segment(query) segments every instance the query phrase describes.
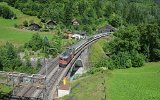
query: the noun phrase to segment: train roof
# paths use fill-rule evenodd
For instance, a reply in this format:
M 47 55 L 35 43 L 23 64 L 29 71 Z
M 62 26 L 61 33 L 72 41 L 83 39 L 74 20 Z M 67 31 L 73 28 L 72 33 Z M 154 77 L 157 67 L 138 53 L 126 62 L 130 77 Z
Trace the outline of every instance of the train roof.
M 70 49 L 66 49 L 66 51 L 60 55 L 60 58 L 68 58 L 68 57 L 72 52 L 72 50 Z
M 77 43 L 73 45 L 72 46 L 73 49 L 77 49 L 78 48 L 87 41 L 85 40 L 87 39 L 84 39 L 82 40 Z

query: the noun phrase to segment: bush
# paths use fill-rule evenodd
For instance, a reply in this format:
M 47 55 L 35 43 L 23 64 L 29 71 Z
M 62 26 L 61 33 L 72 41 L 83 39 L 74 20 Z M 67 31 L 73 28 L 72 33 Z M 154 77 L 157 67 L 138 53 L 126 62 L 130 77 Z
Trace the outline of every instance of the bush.
M 14 11 L 11 11 L 8 7 L 1 5 L 0 6 L 0 17 L 6 18 L 7 19 L 16 18 L 16 15 L 12 12 Z
M 15 26 L 13 27 L 18 28 L 18 25 L 16 24 L 13 25 Z
M 128 68 L 132 67 L 132 60 L 131 59 L 127 59 L 126 62 L 126 68 Z
M 23 21 L 23 25 L 26 27 L 28 27 L 28 21 L 24 20 L 26 21 Z
M 136 54 L 132 54 L 131 58 L 132 56 L 131 60 L 132 58 L 132 63 L 133 67 L 139 67 L 143 66 L 145 61 L 144 60 L 144 56 L 142 54 L 134 53 Z
M 17 68 L 16 66 L 15 71 L 23 73 L 34 74 L 38 72 L 38 69 L 33 67 L 20 66 L 18 67 Z
M 34 23 L 34 20 L 30 20 L 29 23 L 32 24 Z
M 40 29 L 40 32 L 49 32 L 49 29 Z
M 119 15 L 115 14 L 112 14 L 109 19 L 109 22 L 112 26 L 117 28 L 118 27 L 122 24 L 122 19 Z

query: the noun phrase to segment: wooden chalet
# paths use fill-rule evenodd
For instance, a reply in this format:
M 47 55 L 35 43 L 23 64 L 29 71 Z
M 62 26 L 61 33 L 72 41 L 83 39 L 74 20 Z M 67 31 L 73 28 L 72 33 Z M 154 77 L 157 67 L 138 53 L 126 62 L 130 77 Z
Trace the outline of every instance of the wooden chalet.
M 56 28 L 57 23 L 54 21 L 51 20 L 47 22 L 45 27 L 48 29 L 52 29 Z
M 35 23 L 33 23 L 29 25 L 29 29 L 31 30 L 38 31 L 41 27 L 41 26 Z

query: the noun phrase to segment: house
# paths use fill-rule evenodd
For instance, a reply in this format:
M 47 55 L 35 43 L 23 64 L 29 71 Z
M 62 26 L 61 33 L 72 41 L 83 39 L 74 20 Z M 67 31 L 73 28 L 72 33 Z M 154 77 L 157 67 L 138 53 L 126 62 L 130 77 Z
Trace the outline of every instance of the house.
M 74 33 L 77 34 L 81 36 L 82 39 L 83 37 L 83 40 L 86 36 L 87 32 L 78 31 Z
M 114 32 L 116 29 L 111 25 L 107 25 L 98 29 L 98 33 L 110 32 Z
M 76 34 L 78 34 L 82 36 L 86 36 L 87 32 L 83 32 L 77 31 Z
M 72 20 L 72 25 L 77 26 L 79 25 L 79 22 L 75 19 Z
M 74 31 L 74 36 L 73 34 L 71 38 L 77 40 L 84 39 L 85 38 L 87 33 L 85 32 L 76 31 L 75 33 Z
M 73 37 L 73 32 L 69 31 L 65 31 L 64 33 L 64 37 L 67 39 L 71 39 L 72 35 Z
M 32 30 L 38 31 L 41 27 L 41 26 L 35 23 L 33 23 L 29 25 L 29 29 Z
M 51 20 L 47 22 L 45 27 L 48 29 L 52 29 L 56 28 L 57 23 L 54 21 Z
M 71 38 L 77 40 L 79 40 L 84 37 L 79 34 L 74 34 L 74 36 L 73 34 Z

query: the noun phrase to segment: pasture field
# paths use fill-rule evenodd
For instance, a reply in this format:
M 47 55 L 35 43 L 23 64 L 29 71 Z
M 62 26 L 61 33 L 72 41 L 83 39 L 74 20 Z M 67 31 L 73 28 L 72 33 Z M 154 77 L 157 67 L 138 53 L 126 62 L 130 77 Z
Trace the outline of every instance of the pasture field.
M 104 100 L 106 94 L 106 96 L 107 100 L 160 100 L 160 77 L 159 79 L 160 73 L 160 62 L 154 62 L 152 63 L 146 63 L 145 66 L 139 68 L 119 69 L 111 71 L 107 70 L 102 73 L 102 72 L 97 73 L 93 75 L 90 75 L 86 77 L 83 77 L 70 83 L 71 85 L 72 86 L 73 86 L 78 83 L 81 84 L 72 90 L 70 95 L 64 97 L 64 100 L 69 97 L 72 96 L 77 100 Z M 104 81 L 105 79 L 105 83 Z
M 123 69 L 119 70 L 114 70 L 111 75 L 111 77 L 109 77 L 107 82 L 108 87 L 107 92 L 109 100 L 160 100 L 160 66 L 160 62 L 158 63 L 147 63 L 144 67 L 138 68 Z
M 30 39 L 34 33 L 38 33 L 34 31 L 29 31 L 27 30 L 14 28 L 15 23 L 16 24 L 19 25 L 19 24 L 23 24 L 23 21 L 27 20 L 29 22 L 30 20 L 34 20 L 34 22 L 39 23 L 40 21 L 41 20 L 34 16 L 29 16 L 24 14 L 20 11 L 14 8 L 9 6 L 5 3 L 4 2 L 0 2 L 0 5 L 3 5 L 8 7 L 17 15 L 17 19 L 5 19 L 0 17 L 0 45 L 4 45 L 7 41 L 12 43 L 16 45 L 17 46 L 21 45 L 30 40 Z M 49 32 L 39 32 L 41 36 L 47 36 L 50 40 L 53 36 L 52 37 L 53 33 Z

